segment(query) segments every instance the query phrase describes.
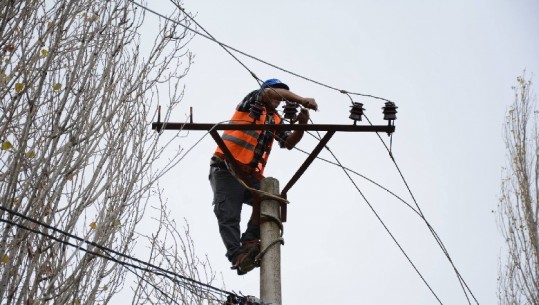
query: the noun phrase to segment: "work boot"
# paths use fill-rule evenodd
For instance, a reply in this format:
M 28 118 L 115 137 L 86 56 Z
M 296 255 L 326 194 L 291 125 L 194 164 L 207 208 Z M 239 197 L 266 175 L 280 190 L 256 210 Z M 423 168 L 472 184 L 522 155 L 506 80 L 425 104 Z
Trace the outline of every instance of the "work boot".
M 256 261 L 256 257 L 260 252 L 260 244 L 258 240 L 252 240 L 250 241 L 243 241 L 241 245 L 240 252 L 236 259 L 234 265 L 230 268 L 237 270 L 238 275 L 243 275 L 254 269 L 255 267 L 259 267 L 259 262 Z
M 252 249 L 258 252 L 256 255 L 260 252 L 260 241 L 258 240 L 249 240 L 245 241 L 241 241 L 241 248 L 244 249 Z

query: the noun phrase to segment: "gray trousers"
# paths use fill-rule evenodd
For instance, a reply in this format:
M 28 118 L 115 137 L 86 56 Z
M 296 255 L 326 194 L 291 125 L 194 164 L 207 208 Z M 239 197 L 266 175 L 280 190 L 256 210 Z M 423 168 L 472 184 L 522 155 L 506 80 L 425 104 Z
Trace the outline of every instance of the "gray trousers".
M 256 225 L 249 221 L 245 232 L 240 236 L 240 224 L 242 207 L 244 203 L 251 205 L 252 201 L 252 197 L 251 192 L 238 182 L 226 168 L 214 167 L 210 167 L 209 180 L 214 194 L 213 203 L 215 216 L 217 217 L 220 235 L 227 250 L 226 256 L 230 262 L 234 263 L 240 251 L 240 242 L 250 240 L 258 240 L 260 237 L 259 225 Z M 253 177 L 249 177 L 253 186 L 258 189 L 260 188 L 260 182 Z

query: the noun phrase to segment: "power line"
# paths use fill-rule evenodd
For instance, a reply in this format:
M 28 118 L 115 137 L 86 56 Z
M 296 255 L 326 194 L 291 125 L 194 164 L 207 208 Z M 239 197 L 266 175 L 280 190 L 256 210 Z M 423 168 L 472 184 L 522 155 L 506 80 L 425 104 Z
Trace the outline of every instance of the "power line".
M 395 243 L 399 249 L 425 284 L 440 304 L 443 304 L 437 295 L 431 287 L 418 269 L 405 251 L 386 225 L 374 208 L 371 204 L 367 199 L 363 193 L 349 174 L 344 168 L 343 166 L 340 166 L 343 170 L 351 182 L 357 190 L 363 199 L 367 204 L 371 210 Z M 331 150 L 326 146 L 326 149 L 333 155 L 337 162 L 341 165 L 341 164 Z
M 145 282 L 149 285 L 151 286 L 164 296 L 175 304 L 180 305 L 174 298 L 170 296 L 159 287 L 158 287 L 152 283 L 142 276 L 138 274 L 135 270 L 131 270 L 130 267 L 123 265 L 121 265 L 125 268 L 141 280 Z
M 44 232 L 4 218 L 0 218 L 0 222 L 7 223 L 18 227 L 27 231 L 39 234 L 55 241 L 75 248 L 78 250 L 97 256 L 121 265 L 125 267 L 129 267 L 164 277 L 182 286 L 195 294 L 202 288 L 207 289 L 210 294 L 221 296 L 235 294 L 215 287 L 162 268 L 158 266 L 148 263 L 106 247 L 64 231 L 52 226 L 2 206 L 0 206 L 0 209 L 8 213 L 48 229 L 67 237 L 96 248 L 103 252 L 91 250 L 87 247 L 85 248 L 68 241 Z M 123 261 L 110 255 L 111 253 L 124 259 Z M 134 262 L 140 265 L 136 265 L 132 262 Z M 107 253 L 108 255 L 102 254 Z
M 418 215 L 421 217 L 429 229 L 434 238 L 450 263 L 456 274 L 465 296 L 469 304 L 471 304 L 470 300 L 468 296 L 468 291 L 476 303 L 476 304 L 480 304 L 479 303 L 475 296 L 458 270 L 450 256 L 448 251 L 435 230 L 426 219 L 411 189 L 402 172 L 395 159 L 390 147 L 388 147 L 384 140 L 383 140 L 378 132 L 375 132 L 385 148 L 388 152 L 391 159 L 396 168 L 408 191 L 417 208 Z M 373 125 L 366 115 L 365 116 L 369 124 Z
M 471 304 L 470 300 L 468 296 L 468 292 L 470 293 L 477 304 L 479 304 L 473 293 L 454 264 L 446 248 L 437 233 L 431 225 L 426 219 L 419 206 L 406 180 L 395 159 L 391 150 L 391 145 L 389 148 L 378 132 L 376 132 L 378 137 L 388 152 L 401 177 L 417 208 L 417 210 L 404 200 L 388 189 L 376 182 L 350 169 L 343 166 L 327 145 L 324 147 L 329 151 L 336 161 L 338 163 L 335 163 L 317 156 L 317 158 L 339 167 L 343 170 L 372 210 L 382 223 L 385 228 L 385 225 L 378 216 L 370 204 L 363 195 L 356 184 L 351 178 L 347 172 L 351 172 L 359 176 L 386 191 L 405 204 L 421 218 L 425 223 L 441 249 L 450 263 L 457 276 L 460 285 L 469 304 Z M 318 138 L 309 132 L 308 134 L 320 141 L 321 136 L 318 132 Z M 373 125 L 366 115 L 365 117 L 371 126 Z M 306 154 L 308 153 L 296 147 L 296 149 Z M 354 102 L 349 95 L 352 103 Z M 400 245 L 397 242 L 397 244 L 400 249 Z M 391 232 L 387 232 L 391 235 Z M 406 256 L 406 253 L 402 253 Z
M 423 214 L 419 212 L 407 202 L 399 196 L 393 192 L 377 182 L 369 178 L 350 168 L 346 167 L 341 164 L 331 161 L 321 157 L 317 156 L 317 159 L 336 166 L 341 168 L 358 176 L 364 179 L 390 194 L 403 203 L 412 210 L 416 214 L 423 219 L 426 224 L 433 235 L 434 235 L 435 239 L 450 262 L 459 279 L 460 284 L 463 289 L 467 289 L 473 296 L 473 294 L 454 264 L 448 252 L 437 233 L 432 226 L 426 219 Z M 309 153 L 299 148 L 295 147 L 295 149 L 305 154 L 309 154 Z M 466 294 L 466 291 L 463 292 Z
M 450 263 L 459 281 L 459 283 L 468 302 L 468 304 L 471 304 L 468 293 L 472 296 L 477 305 L 479 302 L 460 273 L 454 263 L 441 239 L 430 223 L 429 223 L 421 210 L 417 201 L 395 159 L 391 150 L 391 143 L 389 148 L 378 132 L 375 133 L 383 144 L 398 171 L 400 176 L 403 181 L 417 208 L 412 207 L 410 204 L 386 188 L 372 180 L 342 165 L 326 144 L 326 149 L 330 152 L 337 162 L 335 163 L 317 156 L 317 158 L 329 163 L 337 166 L 343 169 L 356 188 L 364 198 L 364 196 L 348 174 L 349 171 L 357 175 L 386 191 L 405 204 L 421 218 L 425 223 L 442 251 Z M 311 133 L 309 133 L 311 136 L 320 141 L 321 136 L 318 133 L 318 138 Z M 296 147 L 296 149 L 304 153 L 308 154 L 308 153 Z M 366 115 L 365 116 L 371 126 L 373 125 Z M 373 209 L 369 202 L 366 203 Z M 373 210 L 373 211 L 377 217 L 376 212 Z M 354 101 L 350 98 L 352 103 Z
M 245 56 L 282 71 L 300 78 L 347 95 L 352 100 L 350 95 L 356 95 L 391 102 L 390 100 L 377 96 L 344 90 L 325 84 L 293 72 L 280 67 L 251 55 L 232 47 L 217 40 L 187 13 L 178 5 L 174 3 L 176 7 L 182 11 L 187 16 L 199 27 L 205 31 L 207 35 L 201 33 L 195 30 L 134 1 L 128 0 L 132 3 L 158 16 L 181 26 L 194 33 L 210 40 L 218 44 L 250 73 L 260 84 L 261 82 L 260 78 L 235 56 L 229 51 L 231 50 Z M 466 289 L 467 289 L 478 304 L 477 300 L 458 271 L 445 247 L 437 234 L 425 218 L 415 198 L 393 156 L 390 147 L 389 149 L 383 140 L 382 140 L 406 186 L 416 205 L 417 210 L 413 208 L 406 202 L 388 190 L 381 187 L 405 203 L 423 219 L 444 253 L 453 267 L 458 277 L 467 299 L 470 304 Z M 441 304 L 439 299 L 412 262 L 386 226 L 350 176 L 346 168 L 342 166 L 338 160 L 327 146 L 326 147 L 335 158 L 339 165 L 343 170 L 355 186 L 358 191 L 395 242 L 431 291 Z M 381 186 L 375 183 L 376 185 Z
M 232 57 L 250 73 L 261 86 L 262 81 L 261 79 L 257 77 L 255 73 L 251 70 L 241 61 L 233 54 L 230 51 L 227 47 L 227 46 L 217 40 L 189 14 L 180 6 L 174 2 L 172 1 L 171 1 L 177 8 L 183 12 L 185 16 L 187 16 L 190 20 L 194 22 L 196 26 L 200 28 L 208 35 L 208 39 L 209 39 L 217 43 Z
M 102 253 L 85 248 L 79 246 L 70 242 L 61 239 L 57 237 L 26 226 L 8 219 L 0 218 L 0 222 L 3 222 L 20 228 L 24 230 L 44 236 L 50 239 L 75 248 L 80 251 L 82 251 L 105 259 L 119 264 L 121 265 L 129 271 L 133 273 L 140 278 L 139 274 L 128 268 L 131 267 L 147 272 L 151 272 L 155 274 L 165 276 L 173 281 L 178 282 L 176 280 L 165 274 L 157 273 L 145 268 L 140 267 L 130 263 L 121 261 L 109 255 L 106 255 Z M 158 288 L 154 286 L 154 288 L 158 289 L 167 297 L 173 299 Z M 106 253 L 106 250 L 99 249 L 101 250 Z M 107 248 L 101 247 L 105 249 Z
M 358 176 L 374 185 L 387 192 L 394 197 L 403 203 L 419 216 L 420 216 L 419 212 L 405 200 L 395 193 L 374 180 L 369 178 L 350 168 L 342 165 L 340 164 L 324 158 L 317 156 L 316 158 L 320 160 L 330 164 L 341 168 Z M 293 148 L 305 154 L 309 155 L 309 152 L 303 150 L 297 147 Z
M 360 195 L 374 214 L 375 216 L 384 228 L 394 242 L 413 268 L 430 291 L 438 301 L 442 305 L 442 302 L 429 284 L 416 266 L 408 255 L 404 249 L 400 244 L 376 211 L 370 202 L 366 197 L 352 178 L 346 169 L 327 145 L 325 147 L 330 153 L 336 161 L 338 165 L 344 172 L 350 181 L 354 186 Z
M 155 15 L 180 26 L 198 35 L 219 44 L 223 48 L 251 74 L 260 84 L 261 80 L 244 64 L 235 56 L 230 53 L 229 49 L 244 56 L 274 68 L 289 74 L 313 83 L 329 89 L 331 89 L 343 94 L 350 95 L 348 94 L 371 98 L 388 102 L 392 102 L 388 99 L 384 98 L 378 96 L 345 90 L 323 83 L 291 71 L 273 64 L 235 48 L 217 40 L 195 21 L 190 15 L 185 12 L 185 10 L 174 3 L 176 6 L 198 26 L 204 30 L 207 34 L 204 34 L 194 29 L 156 11 L 133 0 L 128 0 L 128 1 L 141 8 Z

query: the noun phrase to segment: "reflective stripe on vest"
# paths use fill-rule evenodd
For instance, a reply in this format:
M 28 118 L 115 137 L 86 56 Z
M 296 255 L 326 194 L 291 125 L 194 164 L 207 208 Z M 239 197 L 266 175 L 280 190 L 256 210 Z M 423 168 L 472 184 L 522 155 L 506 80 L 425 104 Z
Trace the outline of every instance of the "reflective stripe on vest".
M 247 149 L 254 151 L 255 147 L 250 143 L 241 139 L 230 134 L 223 134 L 222 138 L 225 142 L 228 141 L 232 142 Z
M 255 148 L 258 143 L 258 139 L 262 132 L 261 130 L 225 130 L 223 133 L 222 138 L 225 143 L 232 154 L 237 161 L 245 165 L 249 165 L 253 161 Z M 236 111 L 231 120 L 232 123 L 243 124 L 252 124 L 253 119 L 249 117 L 249 112 L 244 112 Z M 264 168 L 267 161 L 273 140 L 268 145 L 268 149 L 264 152 L 260 161 L 256 167 L 260 173 L 263 173 Z M 259 120 L 256 121 L 256 124 L 263 124 L 266 119 L 266 113 L 264 112 Z M 281 119 L 275 112 L 274 116 L 275 124 L 280 124 Z M 215 153 L 219 155 L 224 155 L 223 151 L 218 146 Z

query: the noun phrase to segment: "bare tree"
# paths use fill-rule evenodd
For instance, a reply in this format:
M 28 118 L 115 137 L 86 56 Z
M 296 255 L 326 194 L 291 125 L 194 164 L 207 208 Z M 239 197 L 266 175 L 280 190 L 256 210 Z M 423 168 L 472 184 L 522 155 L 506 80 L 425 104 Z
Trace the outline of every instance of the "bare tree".
M 528 304 L 539 305 L 539 234 L 538 219 L 539 207 L 538 203 L 539 193 L 539 147 L 538 112 L 536 106 L 536 98 L 532 90 L 532 83 L 524 74 L 517 78 L 518 85 L 513 88 L 515 95 L 515 101 L 507 112 L 505 124 L 505 142 L 507 150 L 508 166 L 504 170 L 504 175 L 501 186 L 501 196 L 498 209 L 499 213 L 498 224 L 506 241 L 507 249 L 507 262 L 500 269 L 498 293 L 500 304 Z
M 165 121 L 184 94 L 180 82 L 189 69 L 192 58 L 185 46 L 191 38 L 186 29 L 161 17 L 157 27 L 142 32 L 146 15 L 141 8 L 126 0 L 111 1 L 99 0 L 18 1 L 0 0 L 0 205 L 0 304 L 105 304 L 126 285 L 126 272 L 134 270 L 121 265 L 95 254 L 104 252 L 16 215 L 12 211 L 127 255 L 131 255 L 137 239 L 135 229 L 142 220 L 156 188 L 155 181 L 179 161 L 181 148 L 158 167 L 155 162 L 179 135 L 169 137 L 164 144 L 149 125 L 162 95 L 166 97 L 168 106 L 163 117 Z M 156 234 L 150 245 L 152 262 L 161 263 L 167 250 L 159 247 L 162 243 Z M 158 289 L 166 283 L 143 281 L 135 283 L 138 290 Z M 168 218 L 162 217 L 159 229 L 180 236 Z M 190 24 L 181 10 L 169 12 L 170 19 Z M 170 263 L 171 269 L 183 254 L 190 256 L 188 263 L 199 264 L 192 257 L 193 250 L 189 248 L 187 252 L 177 252 L 178 257 Z M 132 303 L 140 303 L 142 295 L 136 292 Z M 68 246 L 61 241 L 76 243 L 79 249 Z M 185 275 L 195 277 L 208 275 L 192 272 Z M 94 254 L 83 252 L 81 248 L 94 249 Z M 192 246 L 192 240 L 183 244 Z M 211 272 L 206 279 L 212 280 Z
M 164 225 L 159 226 L 159 230 L 145 237 L 150 241 L 150 255 L 148 261 L 154 264 L 159 264 L 162 269 L 173 270 L 177 273 L 198 279 L 203 278 L 210 282 L 215 281 L 215 275 L 211 271 L 208 258 L 201 259 L 194 255 L 194 241 L 190 238 L 189 227 L 186 221 L 182 235 L 177 229 L 175 221 L 171 217 L 165 206 L 158 209 L 160 215 L 154 220 Z M 149 273 L 139 274 L 139 280 L 133 298 L 132 304 L 168 304 L 173 302 L 180 304 L 220 304 L 228 296 L 213 289 L 209 289 L 194 282 L 178 278 L 171 281 L 159 276 Z

